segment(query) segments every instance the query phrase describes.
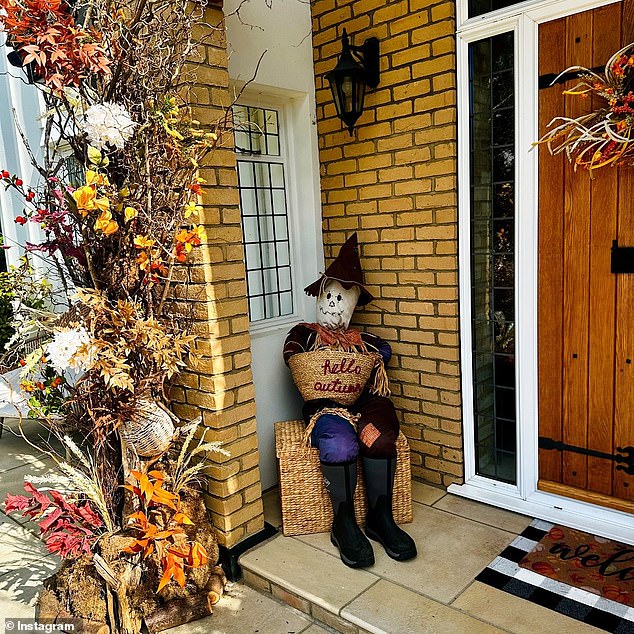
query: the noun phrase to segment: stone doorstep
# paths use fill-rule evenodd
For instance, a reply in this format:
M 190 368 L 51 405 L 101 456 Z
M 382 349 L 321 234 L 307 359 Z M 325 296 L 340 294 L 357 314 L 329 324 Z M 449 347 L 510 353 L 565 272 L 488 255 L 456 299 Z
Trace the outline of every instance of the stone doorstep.
M 299 595 L 292 593 L 267 579 L 249 570 L 243 564 L 243 574 L 242 583 L 262 593 L 272 597 L 302 612 L 312 618 L 318 625 L 325 626 L 343 634 L 369 634 L 367 630 L 361 628 L 338 615 L 314 603 Z
M 390 562 L 379 549 L 376 570 L 360 571 L 366 578 L 344 596 L 318 593 L 324 589 L 305 584 L 287 584 L 284 579 L 296 579 L 299 560 L 307 557 L 306 548 L 314 549 L 315 555 L 335 556 L 324 551 L 323 544 L 312 539 L 291 540 L 292 548 L 271 548 L 280 535 L 259 548 L 247 552 L 240 560 L 244 584 L 266 596 L 288 605 L 314 620 L 317 626 L 344 634 L 368 634 L 385 631 L 386 623 L 378 621 L 362 604 L 366 601 L 374 602 L 385 592 L 387 583 L 394 590 L 400 589 L 401 605 L 413 601 L 411 610 L 443 622 L 443 631 L 466 632 L 488 633 L 515 631 L 496 624 L 496 619 L 483 618 L 478 609 L 464 611 L 452 605 L 456 597 L 450 592 L 452 583 L 461 588 L 459 594 L 471 586 L 474 575 L 494 559 L 505 546 L 531 522 L 529 518 L 448 495 L 442 490 L 414 481 L 412 489 L 414 505 L 414 523 L 408 525 L 410 534 L 416 539 L 422 539 L 422 534 L 433 537 L 432 553 L 441 552 L 444 539 L 459 539 L 467 533 L 482 546 L 474 550 L 468 572 L 461 568 L 461 573 L 453 576 L 450 584 L 444 583 L 432 593 L 407 589 L 412 587 L 402 575 L 387 571 L 386 567 Z M 276 525 L 280 526 L 279 502 L 270 491 L 265 497 L 265 512 Z M 439 566 L 439 556 L 432 556 L 427 566 Z M 407 619 L 397 618 L 402 631 L 407 631 Z M 314 560 L 314 570 L 318 569 L 318 562 Z

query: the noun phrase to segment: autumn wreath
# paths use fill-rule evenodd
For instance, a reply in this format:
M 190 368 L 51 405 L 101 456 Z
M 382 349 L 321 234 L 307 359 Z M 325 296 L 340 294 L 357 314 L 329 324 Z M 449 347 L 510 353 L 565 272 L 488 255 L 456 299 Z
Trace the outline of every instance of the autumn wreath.
M 602 104 L 600 108 L 575 118 L 562 116 L 554 118 L 549 125 L 550 130 L 535 144 L 545 144 L 553 156 L 564 151 L 568 159 L 575 167 L 580 166 L 591 171 L 610 165 L 631 165 L 634 161 L 633 127 L 634 123 L 634 42 L 618 51 L 609 59 L 602 75 L 590 69 L 580 66 L 573 66 L 563 71 L 554 81 L 568 73 L 577 73 L 581 81 L 573 88 L 563 91 L 565 95 L 591 96 L 598 97 L 597 102 Z

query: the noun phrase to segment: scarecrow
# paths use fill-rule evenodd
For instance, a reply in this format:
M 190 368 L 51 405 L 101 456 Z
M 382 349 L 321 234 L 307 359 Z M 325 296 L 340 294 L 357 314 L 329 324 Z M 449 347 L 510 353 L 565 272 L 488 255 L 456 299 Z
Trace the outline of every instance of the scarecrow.
M 311 444 L 319 450 L 320 464 L 334 512 L 331 541 L 338 549 L 343 562 L 352 568 L 372 566 L 375 554 L 367 537 L 381 543 L 390 557 L 398 561 L 409 560 L 417 555 L 415 543 L 409 535 L 396 525 L 392 513 L 392 494 L 395 476 L 397 451 L 395 443 L 399 433 L 399 424 L 393 404 L 389 399 L 384 366 L 391 357 L 391 346 L 377 335 L 348 328 L 355 307 L 368 304 L 373 298 L 365 286 L 359 256 L 356 232 L 344 244 L 339 254 L 321 277 L 305 289 L 306 294 L 317 297 L 317 323 L 301 323 L 290 331 L 284 345 L 284 361 L 293 368 L 293 356 L 312 351 L 331 349 L 351 353 L 350 358 L 336 363 L 322 359 L 315 373 L 329 376 L 311 385 L 314 389 L 305 402 L 303 412 Z M 365 531 L 367 538 L 356 523 L 353 500 L 357 482 L 357 457 L 361 455 L 368 505 Z M 360 358 L 357 353 L 374 358 L 375 365 L 366 384 L 342 383 L 342 377 L 359 372 L 353 359 Z M 339 395 L 358 391 L 358 397 L 352 404 L 342 405 Z M 303 359 L 312 359 L 314 355 L 303 355 Z

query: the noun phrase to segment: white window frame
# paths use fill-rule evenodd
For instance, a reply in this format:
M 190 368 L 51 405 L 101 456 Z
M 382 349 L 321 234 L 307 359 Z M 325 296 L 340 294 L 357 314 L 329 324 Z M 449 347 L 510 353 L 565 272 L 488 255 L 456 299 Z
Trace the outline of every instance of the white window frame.
M 468 0 L 457 0 L 457 51 L 459 262 L 462 395 L 463 403 L 463 429 L 465 464 L 465 484 L 450 484 L 449 492 L 520 513 L 563 524 L 615 539 L 631 542 L 634 518 L 629 514 L 537 490 L 538 470 L 537 299 L 538 229 L 538 153 L 531 150 L 532 142 L 539 138 L 538 117 L 538 24 L 612 3 L 619 0 L 531 0 L 473 18 L 468 18 Z M 469 83 L 468 50 L 470 43 L 510 31 L 514 33 L 515 137 L 515 238 L 516 391 L 517 485 L 512 485 L 476 474 L 475 435 L 473 392 L 471 312 L 469 106 Z
M 287 315 L 262 319 L 250 322 L 250 333 L 254 335 L 276 329 L 286 328 L 291 324 L 296 324 L 300 317 L 301 302 L 297 286 L 300 278 L 297 272 L 297 263 L 301 261 L 299 257 L 296 237 L 299 220 L 297 216 L 298 205 L 294 174 L 293 163 L 290 159 L 293 155 L 292 139 L 289 130 L 289 108 L 287 104 L 271 96 L 255 95 L 246 90 L 244 95 L 237 101 L 235 105 L 275 110 L 278 116 L 279 148 L 280 152 L 279 156 L 269 155 L 260 156 L 256 155 L 242 154 L 236 151 L 236 161 L 243 160 L 257 162 L 278 162 L 283 164 L 284 173 L 289 243 L 289 252 L 293 308 L 293 312 Z M 245 253 L 245 273 L 246 271 L 246 251 Z
M 44 129 L 39 117 L 44 110 L 44 102 L 40 91 L 37 87 L 26 84 L 26 77 L 20 69 L 10 66 L 6 55 L 9 50 L 6 46 L 4 35 L 0 34 L 0 91 L 5 97 L 0 115 L 0 169 L 6 169 L 22 178 L 26 184 L 36 184 L 40 177 L 31 163 L 29 155 L 16 126 L 16 118 L 18 124 L 29 139 L 32 151 L 39 153 L 43 145 Z M 24 246 L 24 242 L 38 243 L 42 240 L 43 234 L 38 225 L 30 222 L 22 227 L 17 227 L 14 220 L 21 210 L 23 204 L 16 195 L 0 186 L 0 208 L 2 212 L 2 228 L 6 239 L 5 244 L 11 247 L 5 253 L 8 265 L 19 266 L 19 258 L 23 252 L 19 247 Z M 43 273 L 46 269 L 44 258 L 33 255 L 31 259 L 35 268 Z M 31 121 L 30 116 L 37 112 L 39 116 Z

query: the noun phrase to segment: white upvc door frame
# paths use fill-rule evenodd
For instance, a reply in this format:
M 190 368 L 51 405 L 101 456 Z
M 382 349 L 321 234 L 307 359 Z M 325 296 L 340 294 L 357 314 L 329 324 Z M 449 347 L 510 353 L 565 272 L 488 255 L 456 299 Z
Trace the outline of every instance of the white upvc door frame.
M 458 174 L 461 361 L 465 465 L 465 484 L 449 486 L 449 492 L 520 513 L 563 524 L 622 541 L 633 542 L 634 519 L 633 515 L 537 490 L 538 470 L 537 299 L 538 229 L 538 153 L 531 150 L 533 141 L 539 138 L 538 119 L 538 24 L 609 4 L 619 0 L 531 0 L 475 18 L 467 19 L 467 0 L 457 0 Z M 511 31 L 514 35 L 515 141 L 515 234 L 516 256 L 515 266 L 517 461 L 517 485 L 512 485 L 476 474 L 472 359 L 470 229 L 469 64 L 469 43 Z

